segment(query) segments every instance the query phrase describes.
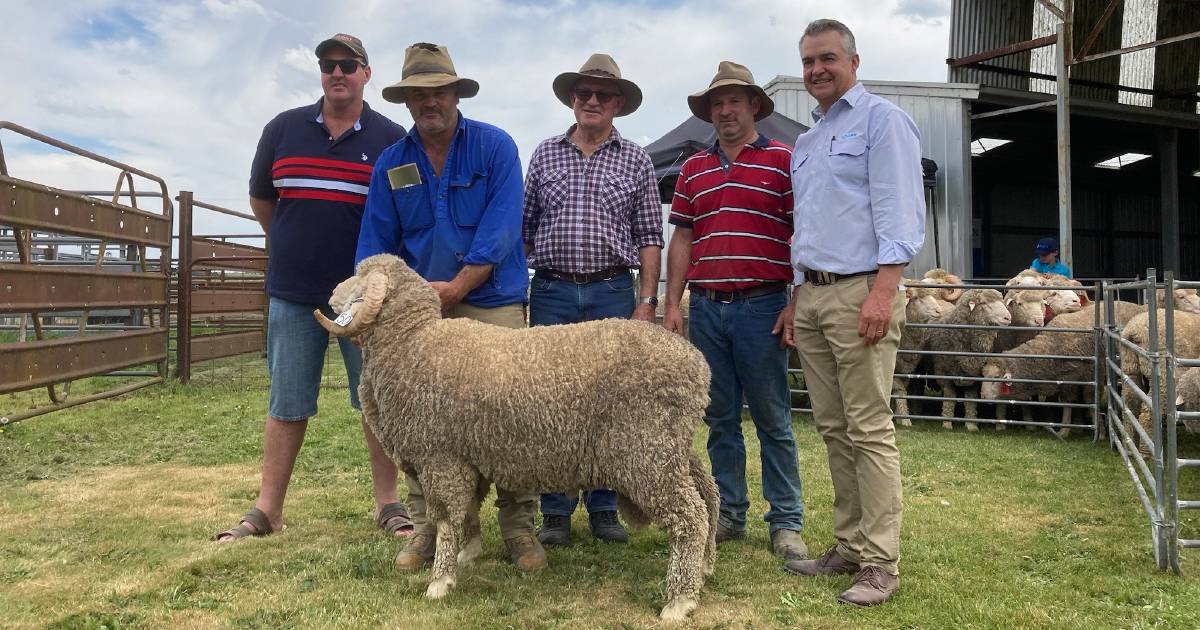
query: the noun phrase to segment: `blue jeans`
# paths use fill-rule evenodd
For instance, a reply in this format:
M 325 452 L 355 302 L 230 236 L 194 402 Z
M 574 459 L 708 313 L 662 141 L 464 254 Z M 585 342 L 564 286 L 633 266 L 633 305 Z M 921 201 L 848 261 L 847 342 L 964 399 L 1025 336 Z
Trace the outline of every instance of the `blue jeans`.
M 321 377 L 330 335 L 314 318 L 313 311 L 320 306 L 327 316 L 334 317 L 329 305 L 306 305 L 271 297 L 269 303 L 267 330 L 267 360 L 270 383 L 268 414 L 275 419 L 287 421 L 304 420 L 316 414 Z M 354 409 L 361 409 L 358 397 L 358 386 L 362 360 L 360 350 L 347 339 L 339 337 L 338 341 L 349 381 L 350 402 Z
M 692 293 L 689 317 L 689 339 L 701 350 L 711 369 L 710 401 L 704 419 L 709 429 L 707 448 L 720 496 L 720 520 L 727 528 L 744 529 L 749 501 L 745 472 L 746 456 L 741 421 L 743 393 L 748 404 L 760 444 L 763 495 L 770 507 L 764 517 L 772 533 L 778 529 L 802 530 L 804 511 L 797 453 L 791 426 L 790 397 L 787 381 L 787 350 L 779 347 L 779 337 L 770 332 L 788 300 L 786 292 L 775 293 L 726 303 L 716 302 Z
M 529 308 L 531 326 L 566 324 L 609 318 L 629 318 L 636 306 L 632 274 L 626 273 L 607 280 L 580 285 L 575 283 L 547 278 L 535 277 L 531 284 Z M 580 502 L 578 495 L 570 496 L 563 493 L 551 493 L 541 495 L 541 509 L 544 515 L 571 516 Z M 583 492 L 584 502 L 589 514 L 617 510 L 617 495 L 610 489 L 598 488 Z

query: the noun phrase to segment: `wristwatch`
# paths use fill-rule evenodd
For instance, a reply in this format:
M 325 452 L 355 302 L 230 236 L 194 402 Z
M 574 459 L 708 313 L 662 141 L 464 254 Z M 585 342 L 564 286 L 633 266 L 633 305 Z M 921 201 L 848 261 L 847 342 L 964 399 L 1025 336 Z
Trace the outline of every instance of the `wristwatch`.
M 647 304 L 652 307 L 657 308 L 659 301 L 657 296 L 649 296 L 647 297 L 642 297 L 638 300 L 640 304 Z

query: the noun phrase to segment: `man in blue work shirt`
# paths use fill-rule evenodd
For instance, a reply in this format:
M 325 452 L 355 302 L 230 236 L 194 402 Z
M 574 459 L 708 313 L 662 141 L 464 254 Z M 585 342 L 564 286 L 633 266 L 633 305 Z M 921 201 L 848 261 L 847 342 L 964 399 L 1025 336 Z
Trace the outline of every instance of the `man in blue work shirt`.
M 1059 248 L 1057 240 L 1052 237 L 1046 237 L 1039 240 L 1035 249 L 1037 256 L 1030 264 L 1030 268 L 1040 273 L 1056 274 L 1071 278 L 1073 274 L 1067 265 L 1058 260 Z
M 356 262 L 379 253 L 396 253 L 439 292 L 444 317 L 462 317 L 513 328 L 525 328 L 524 309 L 528 285 L 527 265 L 521 242 L 523 185 L 516 144 L 508 134 L 493 126 L 463 117 L 458 110 L 459 99 L 477 95 L 479 83 L 457 75 L 446 47 L 421 42 L 407 48 L 401 81 L 382 90 L 383 99 L 407 105 L 415 123 L 409 134 L 383 152 L 375 164 L 361 229 Z M 508 552 L 519 569 L 533 572 L 546 566 L 544 550 L 532 532 L 538 494 L 517 494 L 497 487 L 500 530 Z M 398 570 L 414 571 L 433 561 L 436 533 L 426 517 L 426 504 L 418 480 L 406 475 L 415 535 L 394 560 Z M 478 519 L 468 524 L 466 554 L 472 557 L 480 552 Z

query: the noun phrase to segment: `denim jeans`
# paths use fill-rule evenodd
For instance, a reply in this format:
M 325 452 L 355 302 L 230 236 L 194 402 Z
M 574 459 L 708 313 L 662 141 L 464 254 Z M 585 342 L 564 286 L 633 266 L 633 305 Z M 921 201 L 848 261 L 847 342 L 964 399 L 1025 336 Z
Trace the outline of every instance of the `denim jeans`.
M 270 379 L 268 414 L 275 419 L 287 421 L 304 420 L 316 414 L 321 377 L 329 342 L 329 333 L 314 319 L 313 310 L 320 307 L 328 317 L 335 316 L 328 305 L 306 305 L 270 297 L 267 330 L 267 360 Z M 337 338 L 347 373 L 351 406 L 357 410 L 361 409 L 358 397 L 358 386 L 362 360 L 359 348 L 353 345 L 348 337 Z
M 530 326 L 536 326 L 574 323 L 609 318 L 629 318 L 636 306 L 632 274 L 626 273 L 607 280 L 580 285 L 573 282 L 537 277 L 531 283 L 530 304 Z M 541 495 L 541 509 L 544 515 L 570 516 L 578 505 L 580 497 L 559 493 Z M 598 488 L 583 492 L 584 502 L 589 514 L 617 510 L 617 494 L 610 489 Z
M 712 301 L 693 292 L 690 303 L 689 337 L 706 358 L 712 373 L 709 404 L 704 419 L 709 429 L 707 448 L 720 496 L 720 520 L 727 528 L 744 529 L 749 501 L 745 470 L 746 456 L 741 423 L 743 394 L 747 402 L 760 444 L 763 495 L 770 507 L 764 517 L 772 532 L 783 529 L 800 531 L 803 525 L 804 509 L 796 448 L 791 426 L 790 397 L 787 381 L 787 350 L 779 347 L 779 337 L 770 332 L 788 300 L 787 293 L 781 292 L 724 303 Z

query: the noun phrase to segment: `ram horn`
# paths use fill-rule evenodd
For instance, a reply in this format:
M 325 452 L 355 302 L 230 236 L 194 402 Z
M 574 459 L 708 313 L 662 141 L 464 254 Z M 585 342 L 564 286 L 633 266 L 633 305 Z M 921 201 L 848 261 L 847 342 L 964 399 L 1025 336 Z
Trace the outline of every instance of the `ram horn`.
M 360 306 L 356 309 L 350 322 L 344 326 L 338 324 L 330 320 L 318 309 L 314 311 L 314 316 L 323 328 L 335 335 L 341 337 L 347 336 L 352 337 L 359 335 L 365 329 L 373 324 L 380 310 L 388 288 L 387 276 L 383 272 L 372 271 L 365 278 L 365 287 L 361 300 Z

